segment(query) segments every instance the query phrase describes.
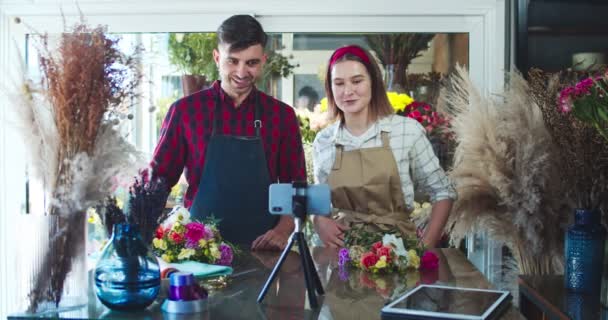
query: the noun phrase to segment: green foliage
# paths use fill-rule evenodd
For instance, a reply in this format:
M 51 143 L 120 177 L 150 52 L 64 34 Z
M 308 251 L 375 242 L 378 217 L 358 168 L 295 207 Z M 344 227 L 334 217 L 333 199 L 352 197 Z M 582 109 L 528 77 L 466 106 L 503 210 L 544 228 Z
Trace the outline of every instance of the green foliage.
M 178 99 L 178 94 L 176 90 L 171 97 L 162 97 L 157 100 L 156 105 L 158 109 L 158 111 L 156 114 L 156 127 L 159 132 L 162 124 L 162 122 L 166 115 L 171 104 Z
M 218 70 L 214 61 L 212 52 L 217 46 L 217 37 L 215 33 L 192 33 L 180 34 L 172 33 L 169 37 L 169 58 L 171 63 L 181 69 L 180 70 L 186 74 L 197 75 L 205 75 L 208 81 L 213 81 L 219 78 Z
M 310 128 L 310 120 L 308 117 L 298 114 L 297 113 L 297 117 L 299 122 L 302 139 L 303 142 L 312 144 L 316 136 L 317 132 L 311 129 Z
M 270 49 L 267 53 L 267 60 L 263 70 L 262 75 L 258 81 L 257 85 L 261 88 L 267 88 L 271 80 L 278 78 L 286 77 L 293 73 L 293 70 L 300 64 L 291 64 L 290 59 L 294 58 L 291 55 L 287 57 L 278 52 Z

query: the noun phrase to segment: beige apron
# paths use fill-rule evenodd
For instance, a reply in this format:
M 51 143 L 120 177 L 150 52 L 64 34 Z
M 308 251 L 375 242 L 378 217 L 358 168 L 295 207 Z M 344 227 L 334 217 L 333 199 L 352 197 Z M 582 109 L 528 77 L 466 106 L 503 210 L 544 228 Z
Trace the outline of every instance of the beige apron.
M 416 233 L 415 225 L 410 221 L 409 212 L 406 207 L 397 165 L 389 143 L 389 132 L 381 131 L 382 146 L 345 151 L 342 145 L 336 144 L 336 155 L 334 165 L 328 178 L 328 182 L 331 188 L 332 203 L 334 208 L 333 217 L 339 222 L 350 227 L 357 225 L 364 225 L 364 230 L 371 232 L 385 232 L 397 228 L 404 237 L 415 237 Z

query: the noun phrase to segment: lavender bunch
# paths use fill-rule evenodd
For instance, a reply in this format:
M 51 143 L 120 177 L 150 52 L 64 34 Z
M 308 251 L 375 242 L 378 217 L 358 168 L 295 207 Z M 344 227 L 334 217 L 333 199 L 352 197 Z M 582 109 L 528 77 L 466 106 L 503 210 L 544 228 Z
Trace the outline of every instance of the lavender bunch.
M 106 199 L 101 207 L 101 210 L 98 212 L 103 212 L 100 216 L 102 223 L 106 230 L 108 237 L 113 233 L 113 226 L 117 224 L 126 222 L 126 216 L 122 210 L 122 209 L 118 207 L 117 200 L 115 197 L 111 196 Z
M 127 221 L 130 223 L 139 225 L 142 238 L 146 243 L 151 243 L 156 229 L 159 223 L 159 219 L 164 211 L 166 201 L 170 191 L 165 179 L 161 177 L 155 177 L 149 178 L 148 172 L 143 172 L 140 177 L 135 177 L 135 183 L 129 189 L 129 197 Z

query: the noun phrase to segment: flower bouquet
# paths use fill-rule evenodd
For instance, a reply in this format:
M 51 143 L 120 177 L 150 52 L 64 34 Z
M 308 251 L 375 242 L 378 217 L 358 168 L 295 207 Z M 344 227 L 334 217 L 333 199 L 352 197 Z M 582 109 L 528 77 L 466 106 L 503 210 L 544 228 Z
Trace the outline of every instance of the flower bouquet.
M 202 222 L 191 220 L 189 212 L 183 206 L 175 209 L 163 223 L 157 228 L 155 237 L 152 241 L 153 253 L 168 263 L 190 261 L 194 261 L 211 264 L 230 266 L 232 262 L 234 254 L 234 247 L 223 240 L 216 225 L 216 221 L 210 219 Z
M 418 239 L 408 239 L 404 240 L 393 233 L 389 233 L 382 235 L 365 231 L 361 228 L 354 227 L 349 230 L 345 237 L 346 247 L 339 250 L 339 267 L 350 265 L 368 272 L 377 273 L 406 272 L 409 269 L 416 270 L 420 268 L 425 269 L 438 269 L 438 257 L 433 253 L 429 251 L 425 251 L 418 243 Z
M 561 90 L 558 100 L 558 105 L 561 112 L 565 114 L 572 113 L 576 118 L 584 123 L 592 125 L 602 137 L 608 141 L 608 68 L 606 72 L 603 76 L 588 77 L 580 81 L 573 86 L 569 86 Z

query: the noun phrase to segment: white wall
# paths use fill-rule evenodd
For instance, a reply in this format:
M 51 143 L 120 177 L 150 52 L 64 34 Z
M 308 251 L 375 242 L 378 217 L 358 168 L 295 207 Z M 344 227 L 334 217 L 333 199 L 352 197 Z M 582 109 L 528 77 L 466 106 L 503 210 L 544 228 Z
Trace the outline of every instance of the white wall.
M 502 90 L 502 70 L 504 66 L 505 0 L 469 0 L 465 1 L 443 0 L 401 0 L 379 1 L 356 0 L 344 1 L 309 0 L 305 2 L 292 0 L 255 1 L 245 0 L 183 0 L 171 1 L 149 0 L 79 0 L 78 4 L 90 24 L 108 24 L 110 32 L 163 32 L 214 31 L 222 20 L 235 13 L 255 14 L 269 32 L 468 32 L 470 36 L 470 71 L 472 78 L 485 95 Z M 7 126 L 9 102 L 4 99 L 0 103 L 0 319 L 13 310 L 14 299 L 11 295 L 12 277 L 16 272 L 13 260 L 18 251 L 13 253 L 11 244 L 28 235 L 12 228 L 16 215 L 20 214 L 23 201 L 23 182 L 24 152 L 11 128 Z M 23 46 L 23 35 L 32 30 L 54 33 L 63 30 L 62 9 L 68 21 L 74 21 L 78 16 L 78 10 L 73 0 L 0 0 L 0 88 L 12 80 L 3 69 L 16 66 L 17 56 L 14 52 L 13 40 Z M 17 17 L 22 23 L 16 24 Z

